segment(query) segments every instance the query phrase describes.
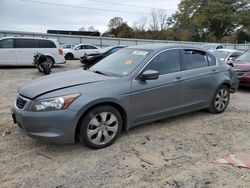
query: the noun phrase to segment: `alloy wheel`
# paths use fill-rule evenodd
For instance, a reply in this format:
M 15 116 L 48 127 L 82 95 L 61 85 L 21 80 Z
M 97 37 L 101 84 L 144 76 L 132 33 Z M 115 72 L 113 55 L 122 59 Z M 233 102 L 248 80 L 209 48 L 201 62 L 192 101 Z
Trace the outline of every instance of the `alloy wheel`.
M 229 101 L 229 95 L 228 90 L 227 90 L 223 88 L 221 88 L 216 95 L 215 100 L 215 106 L 218 111 L 222 111 L 226 108 Z
M 109 112 L 101 112 L 94 116 L 90 121 L 87 127 L 87 135 L 89 140 L 94 144 L 98 145 L 102 145 L 106 144 L 112 140 L 115 136 L 117 133 L 119 127 L 118 124 L 118 120 L 116 116 L 113 113 Z

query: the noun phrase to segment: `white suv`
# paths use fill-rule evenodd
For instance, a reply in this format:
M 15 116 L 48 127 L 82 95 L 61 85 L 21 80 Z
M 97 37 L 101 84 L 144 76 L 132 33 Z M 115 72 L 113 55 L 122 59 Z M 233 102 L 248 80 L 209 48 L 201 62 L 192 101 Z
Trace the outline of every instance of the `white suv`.
M 52 67 L 54 64 L 61 64 L 65 63 L 64 55 L 63 54 L 63 50 L 59 48 L 59 45 L 55 41 L 48 39 L 37 38 L 17 37 L 6 37 L 0 39 L 0 66 L 3 65 L 33 65 L 33 63 L 34 53 L 38 52 L 46 55 L 48 60 L 49 61 Z
M 79 58 L 85 55 L 85 54 L 89 55 L 87 54 L 92 54 L 99 53 L 101 48 L 100 48 L 97 46 L 89 44 L 79 44 L 74 46 L 70 49 L 63 49 L 64 55 L 65 55 L 65 59 L 69 60 L 74 59 L 81 59 Z

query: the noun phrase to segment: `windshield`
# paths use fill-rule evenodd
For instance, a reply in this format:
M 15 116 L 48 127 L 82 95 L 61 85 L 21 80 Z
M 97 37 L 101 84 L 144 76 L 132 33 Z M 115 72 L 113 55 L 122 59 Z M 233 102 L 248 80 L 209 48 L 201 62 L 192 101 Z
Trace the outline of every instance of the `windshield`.
M 108 46 L 110 47 L 106 47 L 99 50 L 101 51 L 99 52 L 104 53 L 108 51 L 114 47 L 112 46 Z
M 244 53 L 235 60 L 237 61 L 241 61 L 250 62 L 250 51 L 248 51 Z
M 218 58 L 222 60 L 223 61 L 227 58 L 230 53 L 225 51 L 211 50 L 213 51 L 209 51 Z
M 150 51 L 146 50 L 125 49 L 124 49 L 122 49 L 113 54 L 110 55 L 91 67 L 89 70 L 91 71 L 100 73 L 111 76 L 117 76 L 121 77 L 129 75 L 150 53 Z

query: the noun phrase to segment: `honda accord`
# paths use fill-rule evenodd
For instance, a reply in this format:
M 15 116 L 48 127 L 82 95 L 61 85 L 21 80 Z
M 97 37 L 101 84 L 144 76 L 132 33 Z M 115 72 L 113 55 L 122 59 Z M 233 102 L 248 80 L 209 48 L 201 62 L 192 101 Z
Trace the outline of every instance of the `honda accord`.
M 122 130 L 127 131 L 133 127 L 144 123 L 161 119 L 189 112 L 203 109 L 207 109 L 213 114 L 221 113 L 226 109 L 229 102 L 230 95 L 230 91 L 235 91 L 238 86 L 238 81 L 234 69 L 228 65 L 223 63 L 204 49 L 188 46 L 184 46 L 161 44 L 152 44 L 125 48 L 109 56 L 93 66 L 87 71 L 82 69 L 58 73 L 42 77 L 32 81 L 19 88 L 17 98 L 12 107 L 12 115 L 14 122 L 30 136 L 51 143 L 71 143 L 77 141 L 83 142 L 89 147 L 98 149 L 106 147 L 112 144 L 117 138 Z

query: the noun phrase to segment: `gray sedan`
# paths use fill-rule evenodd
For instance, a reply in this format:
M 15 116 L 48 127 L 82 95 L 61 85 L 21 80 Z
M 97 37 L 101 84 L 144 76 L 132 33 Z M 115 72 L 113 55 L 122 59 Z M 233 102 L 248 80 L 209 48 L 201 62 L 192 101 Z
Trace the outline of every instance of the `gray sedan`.
M 55 143 L 71 143 L 77 140 L 84 143 L 92 148 L 103 148 L 109 146 L 115 141 L 122 130 L 127 131 L 133 127 L 148 122 L 166 118 L 172 116 L 202 109 L 208 109 L 212 114 L 221 113 L 226 109 L 229 102 L 230 95 L 230 91 L 235 91 L 238 86 L 238 81 L 234 70 L 229 66 L 222 63 L 204 49 L 196 48 L 189 46 L 183 46 L 160 44 L 147 45 L 125 48 L 107 57 L 86 71 L 81 69 L 54 74 L 31 81 L 19 89 L 17 98 L 12 108 L 12 114 L 14 122 L 18 124 L 29 136 L 48 142 Z

